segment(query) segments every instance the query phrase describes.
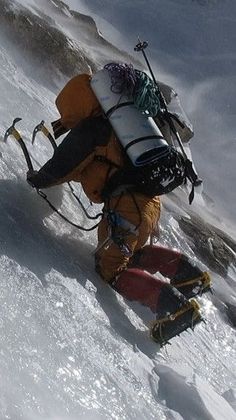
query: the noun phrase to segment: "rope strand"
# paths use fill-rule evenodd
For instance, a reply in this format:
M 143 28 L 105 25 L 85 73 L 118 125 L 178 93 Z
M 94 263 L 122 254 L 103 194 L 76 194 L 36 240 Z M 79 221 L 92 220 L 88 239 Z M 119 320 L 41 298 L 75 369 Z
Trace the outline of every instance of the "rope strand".
M 135 107 L 139 109 L 143 113 L 151 117 L 153 117 L 157 115 L 161 107 L 160 102 L 160 94 L 159 89 L 147 74 L 141 71 L 137 70 L 133 68 L 132 64 L 129 65 L 125 63 L 109 63 L 103 67 L 109 72 L 111 79 L 111 91 L 118 94 L 126 95 L 132 98 L 134 102 Z

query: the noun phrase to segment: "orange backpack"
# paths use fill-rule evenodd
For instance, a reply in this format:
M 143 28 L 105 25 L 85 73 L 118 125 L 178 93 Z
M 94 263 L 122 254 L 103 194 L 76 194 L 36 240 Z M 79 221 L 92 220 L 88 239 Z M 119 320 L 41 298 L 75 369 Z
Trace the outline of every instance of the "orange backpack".
M 69 81 L 62 90 L 59 94 L 56 99 L 56 105 L 59 112 L 61 116 L 61 124 L 66 128 L 70 129 L 74 127 L 81 121 L 86 118 L 98 115 L 102 113 L 101 107 L 97 99 L 90 86 L 90 82 L 91 78 L 88 74 L 82 74 L 76 76 Z

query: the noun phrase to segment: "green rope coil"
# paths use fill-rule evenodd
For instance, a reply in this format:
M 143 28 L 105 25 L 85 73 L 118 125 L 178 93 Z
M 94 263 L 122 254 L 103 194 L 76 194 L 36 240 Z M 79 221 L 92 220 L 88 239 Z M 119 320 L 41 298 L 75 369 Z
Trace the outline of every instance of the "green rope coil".
M 148 76 L 147 74 L 138 70 L 135 70 L 136 77 L 136 81 L 133 96 L 135 106 L 143 113 L 151 117 L 156 116 L 160 110 L 159 89 L 154 83 Z
M 104 66 L 104 67 L 109 73 L 111 77 L 111 90 L 116 93 L 129 96 L 134 101 L 134 105 L 144 114 L 148 116 L 153 117 L 157 115 L 160 110 L 160 93 L 158 87 L 147 74 L 141 71 L 137 70 L 133 68 L 132 64 L 129 65 L 125 63 L 116 63 L 112 62 Z

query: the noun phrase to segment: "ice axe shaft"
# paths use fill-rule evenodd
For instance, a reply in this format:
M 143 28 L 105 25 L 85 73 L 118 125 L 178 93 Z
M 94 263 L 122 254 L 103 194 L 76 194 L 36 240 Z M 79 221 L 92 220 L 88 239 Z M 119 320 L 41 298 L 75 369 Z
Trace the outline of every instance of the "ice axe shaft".
M 6 130 L 3 141 L 6 142 L 9 136 L 13 136 L 15 139 L 19 144 L 22 150 L 27 163 L 28 168 L 29 170 L 33 170 L 33 166 L 26 146 L 19 132 L 15 127 L 15 124 L 23 119 L 19 118 L 15 118 L 13 121 L 12 125 Z

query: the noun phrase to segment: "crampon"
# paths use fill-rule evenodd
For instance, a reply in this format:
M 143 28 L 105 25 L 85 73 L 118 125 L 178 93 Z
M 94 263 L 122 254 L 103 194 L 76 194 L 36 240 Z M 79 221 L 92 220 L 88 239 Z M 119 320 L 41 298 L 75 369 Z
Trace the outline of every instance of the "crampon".
M 151 327 L 150 332 L 151 338 L 161 346 L 161 347 L 169 343 L 169 340 L 190 328 L 192 329 L 199 323 L 203 320 L 200 313 L 200 307 L 198 303 L 193 299 L 189 301 L 186 301 L 180 309 L 174 313 L 161 318 L 154 321 Z

